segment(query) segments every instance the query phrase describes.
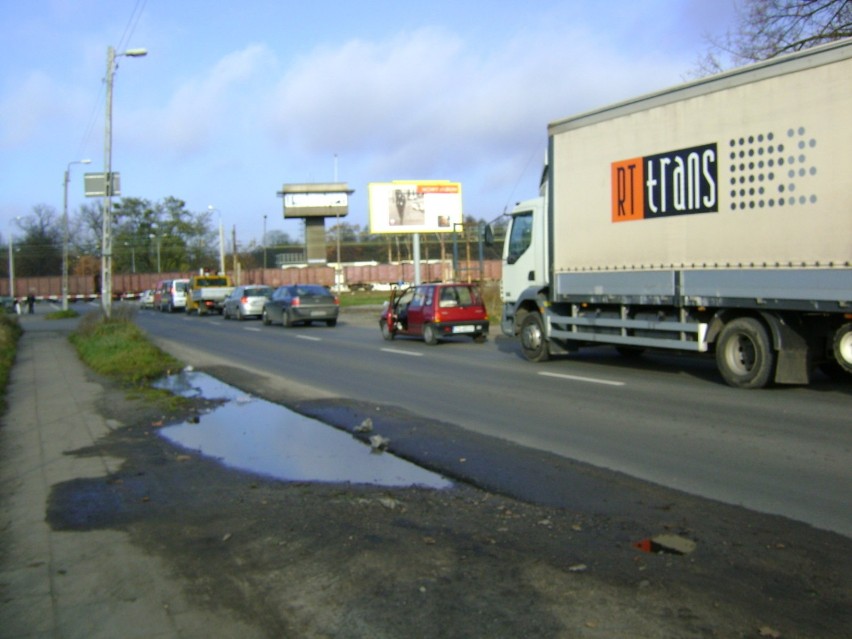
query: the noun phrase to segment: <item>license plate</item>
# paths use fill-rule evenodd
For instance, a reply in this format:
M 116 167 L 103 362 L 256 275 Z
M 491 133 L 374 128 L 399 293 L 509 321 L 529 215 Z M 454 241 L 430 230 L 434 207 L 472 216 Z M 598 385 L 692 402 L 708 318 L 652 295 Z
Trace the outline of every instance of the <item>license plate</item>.
M 316 311 L 311 311 L 311 316 L 323 316 L 327 314 L 323 311 L 322 311 L 314 310 Z
M 471 333 L 475 331 L 475 327 L 471 325 L 462 325 L 453 327 L 453 333 Z

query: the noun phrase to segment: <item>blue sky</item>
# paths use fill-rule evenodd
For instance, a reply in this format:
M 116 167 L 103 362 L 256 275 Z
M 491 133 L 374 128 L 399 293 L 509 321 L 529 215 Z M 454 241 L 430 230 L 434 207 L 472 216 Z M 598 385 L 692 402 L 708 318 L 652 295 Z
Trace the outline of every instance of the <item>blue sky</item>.
M 72 166 L 68 203 L 72 214 L 84 202 L 82 173 L 103 171 L 106 49 L 147 48 L 145 58 L 119 58 L 114 87 L 112 164 L 121 175 L 122 195 L 158 200 L 175 195 L 197 213 L 214 206 L 228 230 L 235 226 L 240 244 L 261 240 L 264 215 L 268 229 L 300 236 L 300 222 L 283 219 L 279 189 L 286 183 L 345 181 L 355 190 L 346 222 L 367 226 L 367 184 L 404 179 L 443 179 L 462 182 L 464 214 L 491 220 L 516 201 L 535 195 L 546 144 L 547 122 L 683 81 L 695 66 L 710 37 L 734 27 L 734 0 L 540 0 L 534 3 L 511 0 L 352 1 L 218 0 L 1 0 L 0 40 L 5 44 L 0 69 L 0 237 L 15 230 L 13 219 L 44 203 L 62 213 L 63 174 L 69 162 L 89 157 L 91 166 Z

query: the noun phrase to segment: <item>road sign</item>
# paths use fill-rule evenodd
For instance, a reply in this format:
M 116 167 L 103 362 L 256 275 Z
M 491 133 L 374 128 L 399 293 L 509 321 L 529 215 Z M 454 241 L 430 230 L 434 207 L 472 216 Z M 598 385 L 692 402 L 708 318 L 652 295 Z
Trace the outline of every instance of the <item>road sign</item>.
M 111 193 L 107 193 L 107 184 L 106 173 L 86 173 L 84 176 L 84 189 L 86 197 L 101 197 L 109 195 L 116 196 L 120 195 L 120 174 L 117 172 L 112 172 L 111 188 Z

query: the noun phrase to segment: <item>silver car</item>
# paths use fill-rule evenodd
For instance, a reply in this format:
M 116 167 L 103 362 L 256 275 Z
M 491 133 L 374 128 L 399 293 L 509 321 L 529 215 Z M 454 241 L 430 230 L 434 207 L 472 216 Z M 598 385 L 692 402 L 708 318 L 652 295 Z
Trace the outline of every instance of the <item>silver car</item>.
M 261 285 L 247 285 L 236 287 L 232 293 L 226 298 L 223 304 L 223 319 L 229 319 L 234 318 L 238 320 L 243 320 L 250 317 L 260 318 L 262 314 L 265 303 L 272 293 L 272 287 Z

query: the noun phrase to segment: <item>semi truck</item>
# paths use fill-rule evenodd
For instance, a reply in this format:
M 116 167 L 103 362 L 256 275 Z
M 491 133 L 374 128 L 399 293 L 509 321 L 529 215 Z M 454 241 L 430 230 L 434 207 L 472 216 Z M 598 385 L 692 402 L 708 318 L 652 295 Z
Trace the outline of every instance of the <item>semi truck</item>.
M 537 362 L 589 346 L 613 346 L 625 356 L 636 356 L 649 348 L 712 355 L 723 380 L 733 387 L 758 388 L 773 384 L 807 384 L 817 368 L 841 378 L 852 372 L 852 82 L 852 40 L 846 40 L 741 68 L 550 123 L 546 159 L 538 198 L 520 202 L 510 212 L 503 251 L 501 330 L 518 338 L 525 358 Z

